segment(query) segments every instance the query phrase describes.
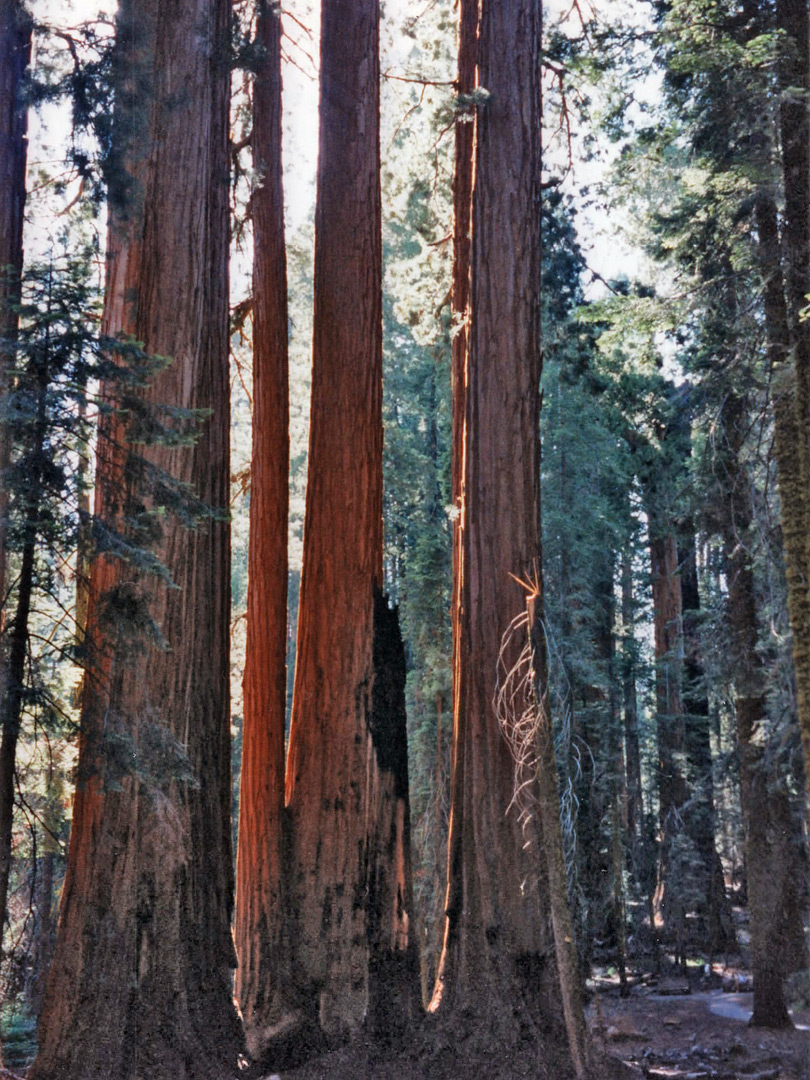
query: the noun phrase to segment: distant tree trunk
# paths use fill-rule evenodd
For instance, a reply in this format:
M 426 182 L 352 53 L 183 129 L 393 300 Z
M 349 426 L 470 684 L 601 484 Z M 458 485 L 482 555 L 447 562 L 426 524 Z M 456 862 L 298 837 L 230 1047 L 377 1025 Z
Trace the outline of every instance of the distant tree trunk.
M 560 989 L 549 922 L 549 881 L 538 821 L 530 823 L 526 836 L 515 814 L 508 814 L 515 776 L 509 749 L 499 730 L 492 702 L 502 636 L 526 605 L 522 590 L 509 575 L 527 576 L 539 565 L 539 415 L 540 115 L 539 58 L 540 8 L 536 0 L 520 0 L 508 5 L 486 2 L 481 9 L 477 44 L 478 84 L 491 95 L 476 115 L 468 351 L 456 350 L 453 387 L 464 387 L 454 420 L 454 494 L 460 510 L 455 557 L 453 759 L 445 938 L 431 1010 L 450 1023 L 469 1012 L 475 1016 L 482 1039 L 513 1030 L 523 1010 L 543 1012 L 546 1052 L 559 1054 L 565 1043 L 559 998 Z M 461 5 L 462 49 L 471 43 L 465 33 L 473 14 Z M 457 205 L 456 229 L 463 229 L 466 218 Z M 560 1076 L 571 1068 L 571 1057 L 560 1065 Z
M 289 464 L 289 437 L 287 291 L 281 156 L 281 23 L 279 10 L 267 0 L 261 0 L 257 20 L 257 41 L 261 50 L 253 91 L 253 154 L 258 183 L 252 197 L 254 248 L 253 283 L 253 397 L 250 520 L 246 648 L 244 678 L 244 719 L 238 840 L 235 939 L 239 961 L 234 988 L 243 1016 L 248 1052 L 260 1060 L 269 1042 L 277 1042 L 294 1018 L 284 887 L 287 875 L 284 772 L 285 757 Z
M 83 696 L 79 775 L 57 943 L 40 1026 L 40 1051 L 29 1075 L 46 1080 L 134 1079 L 217 1080 L 234 1068 L 239 1042 L 232 990 L 229 675 L 230 580 L 228 418 L 228 46 L 229 0 L 121 3 L 117 23 L 115 136 L 120 157 L 111 214 L 104 326 L 107 333 L 132 333 L 151 352 L 174 358 L 145 392 L 145 401 L 206 412 L 196 444 L 146 446 L 142 453 L 149 464 L 190 488 L 214 514 L 192 530 L 168 515 L 155 545 L 177 588 L 102 554 L 93 563 L 88 629 L 92 665 Z M 100 438 L 96 514 L 114 525 L 150 506 L 149 485 L 107 436 L 121 434 L 120 425 Z M 165 648 L 137 629 L 152 618 L 159 627 Z
M 359 1029 L 367 1013 L 388 992 L 378 983 L 380 949 L 409 952 L 409 910 L 392 911 L 384 897 L 400 882 L 407 902 L 407 821 L 402 817 L 391 834 L 394 844 L 382 851 L 381 836 L 401 809 L 402 775 L 385 763 L 399 743 L 390 743 L 401 717 L 392 715 L 383 725 L 375 713 L 374 608 L 382 577 L 382 391 L 381 215 L 379 165 L 379 0 L 325 0 L 322 9 L 320 139 L 315 236 L 313 371 L 309 463 L 295 685 L 286 780 L 294 852 L 290 882 L 294 977 L 303 1006 L 326 1037 L 339 1037 Z M 368 901 L 371 888 L 394 922 L 376 926 Z
M 728 951 L 736 943 L 731 910 L 725 887 L 724 871 L 717 849 L 715 833 L 715 813 L 708 696 L 703 669 L 699 636 L 700 604 L 697 570 L 696 545 L 693 525 L 687 521 L 678 548 L 683 609 L 684 669 L 683 703 L 686 715 L 686 755 L 692 776 L 692 802 L 685 814 L 686 830 L 694 843 L 704 868 L 706 886 L 704 915 L 707 934 L 706 946 L 711 954 L 720 951 Z
M 739 458 L 743 435 L 744 416 L 741 399 L 731 396 L 726 399 L 724 422 L 724 487 L 726 501 L 723 524 L 728 583 L 729 609 L 736 695 L 736 712 L 751 940 L 751 957 L 754 985 L 753 1025 L 769 1027 L 791 1026 L 782 987 L 785 974 L 792 969 L 788 956 L 796 910 L 795 895 L 795 861 L 791 849 L 792 830 L 785 827 L 790 814 L 787 792 L 771 790 L 763 743 L 758 737 L 758 728 L 766 722 L 764 670 L 758 648 L 758 631 L 754 579 L 748 540 L 752 519 L 749 488 Z
M 676 934 L 680 952 L 685 922 L 685 908 L 679 894 L 677 873 L 671 872 L 673 848 L 677 836 L 683 831 L 682 808 L 688 800 L 688 788 L 685 773 L 685 731 L 681 690 L 681 628 L 682 602 L 676 539 L 654 509 L 648 509 L 654 632 L 656 707 L 656 728 L 658 752 L 659 851 L 655 908 L 656 919 L 663 917 L 670 931 Z
M 622 625 L 623 639 L 621 659 L 623 709 L 624 715 L 625 758 L 627 801 L 627 828 L 631 841 L 631 850 L 638 855 L 643 844 L 644 821 L 641 776 L 641 763 L 638 721 L 638 709 L 635 674 L 636 658 L 636 646 L 634 636 L 634 608 L 632 559 L 628 550 L 622 553 L 621 575 L 622 585 Z
M 781 414 L 775 421 L 785 429 L 794 424 L 789 442 L 777 440 L 780 487 L 782 495 L 790 610 L 800 732 L 803 745 L 806 777 L 810 783 L 810 601 L 806 598 L 810 573 L 810 430 L 810 322 L 800 318 L 810 292 L 810 88 L 810 19 L 806 0 L 776 0 L 777 27 L 785 33 L 779 71 L 781 136 L 784 177 L 785 217 L 782 249 L 786 262 L 785 277 L 787 336 L 781 340 L 790 347 L 793 363 L 793 387 L 781 372 L 775 395 L 786 398 L 774 406 Z M 793 407 L 795 418 L 786 414 Z

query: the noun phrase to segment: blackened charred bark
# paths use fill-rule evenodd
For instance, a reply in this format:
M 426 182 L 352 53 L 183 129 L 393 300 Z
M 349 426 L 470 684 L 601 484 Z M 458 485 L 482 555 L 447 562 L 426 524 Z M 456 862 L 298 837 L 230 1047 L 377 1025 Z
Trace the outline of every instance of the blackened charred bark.
M 373 686 L 370 724 L 372 756 L 376 762 L 369 797 L 367 932 L 369 947 L 369 995 L 368 1020 L 372 1034 L 381 1042 L 390 1042 L 402 1035 L 420 1011 L 417 942 L 409 921 L 413 917 L 406 712 L 405 701 L 406 663 L 397 610 L 390 608 L 386 597 L 376 590 L 374 606 Z

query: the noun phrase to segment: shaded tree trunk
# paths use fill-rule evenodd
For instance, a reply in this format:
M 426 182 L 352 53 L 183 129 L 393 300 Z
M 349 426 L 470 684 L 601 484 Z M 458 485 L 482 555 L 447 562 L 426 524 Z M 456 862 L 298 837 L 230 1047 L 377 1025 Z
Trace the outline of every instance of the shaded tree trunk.
M 791 1026 L 782 985 L 788 969 L 788 948 L 791 932 L 790 908 L 796 916 L 794 862 L 791 850 L 791 830 L 785 830 L 785 820 L 791 817 L 786 791 L 771 791 L 759 728 L 766 723 L 765 696 L 765 675 L 759 651 L 754 579 L 748 540 L 752 519 L 748 485 L 739 460 L 744 420 L 741 399 L 728 397 L 724 415 L 726 501 L 723 526 L 728 582 L 729 612 L 736 693 L 736 711 L 751 940 L 751 961 L 754 985 L 753 1025 L 769 1027 Z
M 0 399 L 7 393 L 8 357 L 2 350 L 2 339 L 14 338 L 17 325 L 17 315 L 13 308 L 19 301 L 23 258 L 23 231 L 26 190 L 25 182 L 27 155 L 27 108 L 22 99 L 22 89 L 30 60 L 32 22 L 19 0 L 0 0 Z M 9 465 L 10 448 L 4 424 L 0 423 L 0 630 L 2 630 L 6 601 L 6 543 L 4 523 L 8 504 L 4 475 Z M 0 700 L 3 693 L 3 654 L 0 650 Z
M 0 0 L 0 405 L 7 394 L 9 357 L 3 350 L 2 340 L 15 337 L 18 318 L 14 306 L 19 303 L 23 258 L 23 235 L 27 149 L 27 108 L 22 99 L 22 88 L 30 60 L 32 27 L 31 19 L 17 0 Z M 11 448 L 5 426 L 0 418 L 0 635 L 0 701 L 2 705 L 0 753 L 0 956 L 5 922 L 10 867 L 14 801 L 14 777 L 27 643 L 28 618 L 33 580 L 33 539 L 25 544 L 14 624 L 6 628 L 7 598 L 7 551 L 5 521 L 8 509 L 8 492 L 5 475 L 9 467 Z M 7 648 L 5 632 L 10 630 Z
M 112 191 L 104 330 L 133 335 L 151 352 L 174 358 L 143 394 L 147 403 L 205 411 L 196 444 L 145 446 L 145 469 L 137 469 L 122 442 L 121 421 L 109 421 L 100 435 L 95 514 L 112 527 L 149 509 L 156 495 L 144 479 L 152 468 L 189 488 L 212 514 L 191 530 L 169 515 L 154 544 L 176 587 L 103 554 L 93 562 L 88 621 L 91 666 L 83 697 L 79 776 L 58 936 L 40 1027 L 40 1049 L 31 1077 L 88 1080 L 111 1076 L 218 1080 L 234 1068 L 239 1042 L 232 993 L 229 677 L 230 543 L 225 515 L 228 505 L 228 41 L 230 6 L 227 0 L 180 0 L 171 4 L 122 3 L 117 20 L 115 129 L 119 188 Z M 161 638 L 142 630 L 157 625 Z
M 244 719 L 238 839 L 235 939 L 239 962 L 234 990 L 242 1012 L 248 1052 L 259 1060 L 270 1042 L 278 1042 L 295 1018 L 286 923 L 287 905 L 284 890 L 287 873 L 284 774 L 285 756 L 289 467 L 289 436 L 287 292 L 281 157 L 281 23 L 279 10 L 268 2 L 259 4 L 256 38 L 262 52 L 253 87 L 253 165 L 260 179 L 252 197 L 254 248 L 253 283 L 253 396 L 250 521 L 246 648 L 244 678 Z
M 720 951 L 728 951 L 736 944 L 731 908 L 726 892 L 724 871 L 716 844 L 714 794 L 710 734 L 709 703 L 702 663 L 699 635 L 700 610 L 695 537 L 691 522 L 687 522 L 679 546 L 679 557 L 683 611 L 684 667 L 683 703 L 686 715 L 685 735 L 686 755 L 692 778 L 692 799 L 685 815 L 686 830 L 693 841 L 704 868 L 705 882 L 705 904 L 703 912 L 706 930 L 706 946 L 711 954 Z
M 454 391 L 465 388 L 454 404 L 454 497 L 460 512 L 455 547 L 453 761 L 445 937 L 431 1010 L 450 1023 L 469 1012 L 476 1016 L 480 1036 L 489 1043 L 497 1031 L 500 1043 L 526 1010 L 543 1018 L 547 1054 L 559 1053 L 566 1043 L 559 1002 L 560 986 L 549 919 L 549 882 L 539 821 L 529 822 L 526 836 L 515 814 L 508 814 L 514 783 L 513 762 L 494 715 L 493 697 L 502 636 L 526 605 L 521 588 L 509 575 L 527 576 L 539 571 L 539 412 L 540 118 L 539 55 L 540 9 L 535 0 L 519 0 L 511 5 L 483 4 L 477 40 L 477 84 L 491 95 L 475 117 L 472 237 L 470 256 L 468 349 L 455 351 Z M 469 61 L 471 12 L 461 3 L 462 65 Z M 464 200 L 456 203 L 456 230 L 465 228 Z M 463 267 L 456 266 L 456 297 L 463 288 Z M 571 1070 L 571 1056 L 563 1052 L 560 1073 Z M 456 196 L 467 179 L 457 171 Z
M 810 512 L 810 322 L 800 319 L 810 291 L 810 64 L 810 21 L 806 0 L 776 0 L 777 27 L 785 33 L 779 71 L 780 117 L 785 203 L 785 220 L 782 250 L 785 260 L 782 299 L 770 301 L 784 310 L 785 324 L 776 338 L 781 352 L 787 345 L 792 357 L 792 379 L 784 369 L 780 371 L 775 393 L 774 409 L 776 425 L 784 430 L 784 438 L 775 432 L 785 546 L 799 723 L 804 755 L 806 777 L 810 778 L 810 600 L 806 597 L 810 578 L 810 546 L 808 525 Z M 770 249 L 779 242 L 771 233 L 771 221 L 758 214 L 761 242 Z M 779 247 L 768 258 L 768 277 L 773 281 Z M 770 213 L 760 199 L 760 210 Z
M 630 837 L 632 852 L 639 853 L 643 844 L 644 820 L 641 775 L 641 764 L 636 683 L 635 674 L 637 649 L 634 636 L 634 609 L 632 559 L 628 551 L 622 553 L 621 575 L 622 587 L 622 631 L 623 635 L 621 661 L 626 780 L 626 827 Z
M 406 660 L 397 611 L 389 608 L 385 595 L 375 593 L 373 666 L 374 670 L 371 722 L 368 855 L 367 935 L 369 948 L 369 996 L 368 1021 L 371 1032 L 382 1043 L 396 1040 L 420 1011 L 417 937 L 408 925 L 414 909 L 411 858 L 408 757 L 405 693 Z

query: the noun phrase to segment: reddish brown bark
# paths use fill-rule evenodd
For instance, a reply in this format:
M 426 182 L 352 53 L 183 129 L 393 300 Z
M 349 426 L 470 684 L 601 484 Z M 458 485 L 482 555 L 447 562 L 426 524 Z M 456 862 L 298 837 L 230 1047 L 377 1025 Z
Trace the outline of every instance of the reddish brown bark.
M 294 979 L 303 1004 L 328 1037 L 340 1036 L 361 1026 L 369 1005 L 369 960 L 378 945 L 369 941 L 369 886 L 384 874 L 389 886 L 400 879 L 405 857 L 398 847 L 408 835 L 403 821 L 383 867 L 377 864 L 379 830 L 386 827 L 377 816 L 390 790 L 375 729 L 372 695 L 374 676 L 374 599 L 382 576 L 382 413 L 381 220 L 379 174 L 379 6 L 376 0 L 326 0 L 322 8 L 320 134 L 315 250 L 313 367 L 309 464 L 295 685 L 286 781 L 292 830 L 291 933 L 295 944 Z M 374 941 L 399 943 L 409 912 L 401 912 L 398 926 L 380 926 Z M 374 1001 L 381 991 L 372 986 Z
M 515 815 L 508 813 L 515 776 L 508 746 L 501 736 L 492 704 L 502 635 L 526 604 L 522 590 L 510 575 L 530 575 L 539 560 L 539 399 L 540 133 L 539 50 L 540 10 L 535 0 L 518 0 L 510 5 L 485 3 L 479 13 L 476 84 L 490 94 L 475 119 L 474 170 L 468 352 L 458 348 L 455 355 L 454 492 L 459 508 L 455 564 L 453 763 L 445 939 L 431 1010 L 450 1019 L 469 1009 L 483 1021 L 482 1032 L 513 1025 L 525 1002 L 545 1013 L 550 1050 L 556 1040 L 565 1045 L 548 905 L 548 876 L 536 822 L 526 837 Z M 462 58 L 471 14 L 461 3 Z M 456 296 L 463 296 L 463 267 L 456 267 Z M 462 201 L 456 205 L 458 230 L 466 219 Z
M 287 293 L 281 155 L 281 21 L 277 7 L 263 1 L 257 16 L 257 40 L 262 52 L 253 90 L 253 156 L 259 180 L 252 197 L 254 241 L 253 288 L 253 405 L 247 634 L 244 676 L 244 719 L 239 820 L 235 937 L 239 962 L 234 990 L 242 1012 L 248 1050 L 255 1057 L 261 1057 L 268 1043 L 279 1038 L 292 1019 L 288 944 L 285 932 L 286 905 L 283 891 L 286 874 L 284 764 L 285 759 L 289 430 L 287 327 Z
M 222 515 L 228 504 L 228 1 L 181 0 L 171 3 L 122 3 L 118 18 L 116 126 L 128 182 L 112 204 L 104 323 L 107 332 L 133 333 L 152 352 L 174 358 L 145 394 L 147 401 L 207 411 L 194 447 L 159 445 L 142 449 L 149 463 L 189 486 L 218 516 L 190 530 L 168 516 L 155 545 L 175 584 L 172 588 L 108 557 L 96 558 L 92 572 L 88 633 L 94 665 L 84 693 L 77 792 L 57 945 L 46 994 L 33 1077 L 98 1080 L 102 1077 L 215 1078 L 233 1068 L 238 1045 L 232 990 L 229 699 L 229 529 Z M 121 434 L 120 424 L 101 432 L 96 513 L 113 525 L 154 496 L 125 463 L 125 448 L 112 449 L 106 436 Z M 147 605 L 165 640 L 165 647 L 139 632 L 127 616 L 142 617 Z

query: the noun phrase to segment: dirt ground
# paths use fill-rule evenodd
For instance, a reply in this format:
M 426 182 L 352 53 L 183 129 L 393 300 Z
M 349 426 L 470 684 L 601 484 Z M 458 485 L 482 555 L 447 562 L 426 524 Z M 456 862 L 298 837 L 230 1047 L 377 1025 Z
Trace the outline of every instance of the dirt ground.
M 703 988 L 697 983 L 689 994 L 682 994 L 663 983 L 664 994 L 654 985 L 634 986 L 630 996 L 621 1000 L 615 986 L 597 986 L 588 1008 L 588 1018 L 600 1064 L 595 1067 L 593 1080 L 626 1077 L 647 1077 L 651 1080 L 808 1080 L 810 1076 L 810 1015 L 795 1014 L 795 1029 L 776 1031 L 750 1028 L 745 1020 L 751 1009 L 751 993 L 724 993 L 718 988 Z M 471 1080 L 521 1077 L 554 1080 L 561 1074 L 554 1064 L 540 1060 L 536 1046 L 516 1047 L 506 1055 L 495 1047 L 431 1045 L 428 1051 L 424 1035 L 392 1054 L 360 1040 L 291 1071 L 266 1075 L 263 1080 L 281 1076 L 280 1080 Z
M 700 991 L 681 996 L 660 996 L 653 988 L 638 989 L 624 1000 L 601 992 L 595 997 L 589 1009 L 589 1020 L 596 1042 L 624 1061 L 637 1067 L 652 1080 L 803 1080 L 810 1076 L 810 1016 L 801 1013 L 794 1016 L 795 1028 L 775 1031 L 749 1027 L 743 1016 L 750 1015 L 752 994 L 748 993 L 725 994 L 719 989 Z M 719 1016 L 715 1010 L 733 1014 Z

